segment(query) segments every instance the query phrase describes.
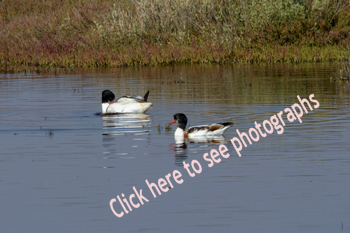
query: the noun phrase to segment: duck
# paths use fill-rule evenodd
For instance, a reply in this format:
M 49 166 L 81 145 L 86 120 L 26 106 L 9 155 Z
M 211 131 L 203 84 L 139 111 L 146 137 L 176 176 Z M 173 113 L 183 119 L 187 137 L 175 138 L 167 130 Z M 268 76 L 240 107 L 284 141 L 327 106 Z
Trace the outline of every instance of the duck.
M 171 125 L 177 123 L 178 123 L 178 125 L 175 132 L 175 137 L 176 141 L 181 141 L 181 138 L 186 138 L 205 137 L 220 136 L 224 134 L 227 129 L 234 125 L 234 123 L 232 122 L 217 123 L 206 125 L 204 125 L 192 126 L 186 129 L 185 130 L 187 123 L 187 118 L 185 114 L 181 113 L 176 113 L 173 117 L 173 121 L 167 124 Z
M 115 96 L 113 92 L 109 90 L 104 90 L 102 93 L 102 114 L 128 113 L 137 114 L 145 113 L 145 112 L 153 107 L 153 105 L 151 102 L 147 102 L 149 91 L 143 96 L 145 97 L 138 96 L 134 97 L 130 96 L 123 96 L 118 99 L 115 102 Z

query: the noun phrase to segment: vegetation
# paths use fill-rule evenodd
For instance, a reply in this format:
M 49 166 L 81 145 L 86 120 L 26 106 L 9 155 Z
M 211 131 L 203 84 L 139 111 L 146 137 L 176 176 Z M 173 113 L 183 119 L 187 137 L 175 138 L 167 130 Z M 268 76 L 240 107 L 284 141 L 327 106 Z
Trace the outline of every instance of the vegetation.
M 279 62 L 330 61 L 350 57 L 350 9 L 348 0 L 0 0 L 0 71 L 5 72 L 26 71 L 65 67 L 109 67 L 151 65 L 164 65 L 178 63 L 200 63 L 213 62 L 217 63 L 234 62 L 246 63 L 263 62 L 272 63 Z
M 330 77 L 330 81 L 332 82 L 343 81 L 349 81 L 350 79 L 350 59 L 343 59 L 345 60 L 341 63 L 341 67 L 338 72 L 334 74 L 334 77 Z

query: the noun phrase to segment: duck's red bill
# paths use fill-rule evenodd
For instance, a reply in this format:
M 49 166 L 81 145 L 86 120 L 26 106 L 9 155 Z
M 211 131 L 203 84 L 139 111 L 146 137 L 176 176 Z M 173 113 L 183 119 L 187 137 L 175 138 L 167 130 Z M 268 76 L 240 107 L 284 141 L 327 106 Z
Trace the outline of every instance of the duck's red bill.
M 175 120 L 171 120 L 173 121 L 167 124 L 170 125 L 171 125 L 177 122 Z

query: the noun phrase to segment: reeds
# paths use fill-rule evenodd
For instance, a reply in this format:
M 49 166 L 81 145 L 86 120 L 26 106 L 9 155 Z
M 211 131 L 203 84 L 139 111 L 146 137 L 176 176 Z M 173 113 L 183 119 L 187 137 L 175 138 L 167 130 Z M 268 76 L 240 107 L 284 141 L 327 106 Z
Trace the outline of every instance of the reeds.
M 234 62 L 292 62 L 340 60 L 344 57 L 349 57 L 350 23 L 348 0 L 311 0 L 307 1 L 287 0 L 124 0 L 117 1 L 109 0 L 81 0 L 77 1 L 67 0 L 48 0 L 44 1 L 34 0 L 2 0 L 0 4 L 0 70 L 5 72 L 28 71 L 65 67 L 108 67 L 173 64 L 178 63 L 202 63 L 213 62 L 217 63 Z

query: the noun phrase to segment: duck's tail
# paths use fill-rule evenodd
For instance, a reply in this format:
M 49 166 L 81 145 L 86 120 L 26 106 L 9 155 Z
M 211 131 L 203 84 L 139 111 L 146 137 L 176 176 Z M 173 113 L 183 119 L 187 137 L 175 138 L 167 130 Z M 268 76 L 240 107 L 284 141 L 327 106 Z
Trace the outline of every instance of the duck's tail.
M 210 125 L 210 131 L 214 131 L 212 132 L 217 135 L 221 135 L 224 134 L 227 129 L 234 125 L 234 123 L 232 122 L 225 122 L 223 123 L 217 123 Z
M 143 101 L 147 101 L 149 93 L 149 89 L 146 94 L 145 94 L 143 99 L 145 100 Z

